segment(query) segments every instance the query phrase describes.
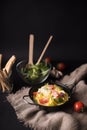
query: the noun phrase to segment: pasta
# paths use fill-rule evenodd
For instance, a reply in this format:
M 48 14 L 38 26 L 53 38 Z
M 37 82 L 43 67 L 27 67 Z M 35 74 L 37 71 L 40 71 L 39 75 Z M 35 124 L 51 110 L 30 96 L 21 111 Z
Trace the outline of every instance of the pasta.
M 41 105 L 48 106 L 58 106 L 63 104 L 69 100 L 69 96 L 67 92 L 64 91 L 61 87 L 56 85 L 57 84 L 46 84 L 40 88 L 38 88 L 38 91 L 34 92 L 33 93 L 33 98 L 35 102 Z

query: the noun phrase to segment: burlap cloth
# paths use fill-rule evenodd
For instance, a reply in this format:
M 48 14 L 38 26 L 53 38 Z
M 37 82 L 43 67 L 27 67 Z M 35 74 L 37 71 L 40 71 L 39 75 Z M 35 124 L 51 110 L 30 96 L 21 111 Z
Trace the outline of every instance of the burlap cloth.
M 48 113 L 44 110 L 40 110 L 38 106 L 27 104 L 25 101 L 24 103 L 23 96 L 27 94 L 28 94 L 30 88 L 28 87 L 22 87 L 22 89 L 17 91 L 14 95 L 14 93 L 10 94 L 7 96 L 7 100 L 11 103 L 12 107 L 14 108 L 16 113 L 19 120 L 19 121 L 23 121 L 25 126 L 28 127 L 28 126 L 34 129 L 35 130 L 87 130 L 87 113 L 86 111 L 82 113 L 78 113 L 73 110 L 73 104 L 69 106 L 66 107 L 64 111 L 60 110 L 56 112 L 50 112 Z M 85 79 L 87 76 L 87 64 L 83 64 L 74 70 L 74 71 L 67 75 L 64 76 L 59 80 L 63 83 L 71 84 L 74 83 L 76 84 L 76 89 L 74 93 L 74 98 L 77 100 L 81 100 L 87 107 L 87 85 L 85 81 Z

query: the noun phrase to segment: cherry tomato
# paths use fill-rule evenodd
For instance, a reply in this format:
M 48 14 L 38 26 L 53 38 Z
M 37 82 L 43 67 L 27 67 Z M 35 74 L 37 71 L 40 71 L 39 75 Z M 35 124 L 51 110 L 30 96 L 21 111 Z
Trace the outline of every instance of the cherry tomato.
M 77 112 L 83 112 L 84 107 L 84 103 L 80 101 L 78 101 L 74 103 L 74 110 Z
M 43 104 L 48 103 L 49 99 L 48 101 L 48 98 L 43 98 L 39 100 L 40 104 Z
M 52 61 L 50 57 L 47 57 L 44 59 L 45 63 L 51 63 L 51 61 Z
M 57 69 L 61 71 L 63 71 L 66 67 L 65 63 L 61 62 L 60 61 L 57 65 Z

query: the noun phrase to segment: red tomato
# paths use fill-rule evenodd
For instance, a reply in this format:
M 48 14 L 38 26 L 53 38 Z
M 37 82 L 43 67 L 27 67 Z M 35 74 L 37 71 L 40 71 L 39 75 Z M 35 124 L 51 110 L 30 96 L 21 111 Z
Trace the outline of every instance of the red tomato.
M 78 101 L 74 103 L 74 110 L 77 112 L 83 112 L 84 107 L 84 103 L 80 101 Z
M 43 98 L 39 100 L 40 104 L 43 104 L 48 103 L 49 99 L 48 101 L 48 98 Z
M 61 62 L 60 61 L 57 65 L 57 69 L 61 71 L 63 71 L 64 70 L 66 66 L 65 63 Z
M 44 59 L 45 63 L 51 63 L 51 61 L 52 61 L 50 57 L 47 57 Z

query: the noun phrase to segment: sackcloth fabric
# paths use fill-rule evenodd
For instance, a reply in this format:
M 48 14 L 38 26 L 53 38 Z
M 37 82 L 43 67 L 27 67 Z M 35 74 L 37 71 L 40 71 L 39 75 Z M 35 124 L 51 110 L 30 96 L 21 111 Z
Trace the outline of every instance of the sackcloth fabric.
M 22 88 L 15 93 L 12 93 L 7 96 L 7 99 L 10 104 L 11 104 L 15 111 L 18 119 L 23 122 L 26 127 L 28 127 L 28 126 L 35 130 L 80 130 L 87 130 L 87 111 L 80 113 L 75 112 L 73 108 L 73 104 L 67 105 L 68 106 L 63 109 L 65 110 L 61 110 L 52 112 L 47 112 L 44 110 L 39 108 L 38 106 L 29 104 L 27 103 L 23 100 L 23 96 L 28 94 L 29 92 L 30 87 L 23 86 Z M 66 84 L 67 84 L 70 88 L 72 84 L 75 84 L 75 90 L 73 96 L 74 99 L 79 100 L 83 102 L 84 102 L 85 106 L 87 106 L 87 86 L 86 82 L 87 74 L 87 64 L 82 64 L 82 65 L 78 67 L 73 71 L 68 74 L 64 75 L 60 80 L 60 82 Z M 28 100 L 30 100 L 29 98 Z

